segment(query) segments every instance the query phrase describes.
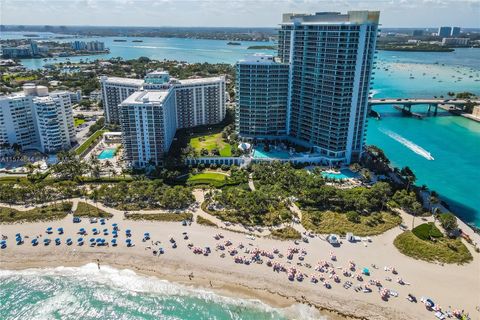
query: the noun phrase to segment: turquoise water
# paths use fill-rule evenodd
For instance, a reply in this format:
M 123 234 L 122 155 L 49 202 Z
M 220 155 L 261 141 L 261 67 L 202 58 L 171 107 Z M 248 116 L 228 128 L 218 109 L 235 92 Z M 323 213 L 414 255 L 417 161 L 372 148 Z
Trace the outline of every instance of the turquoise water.
M 97 37 L 95 38 L 75 38 L 74 40 L 87 41 L 98 40 L 104 42 L 106 47 L 110 49 L 110 53 L 106 54 L 86 56 L 69 57 L 69 61 L 75 62 L 99 59 L 108 59 L 114 57 L 121 57 L 126 60 L 133 59 L 143 56 L 153 59 L 164 60 L 162 59 L 184 61 L 192 63 L 198 62 L 221 63 L 227 63 L 232 64 L 246 55 L 260 51 L 266 53 L 275 54 L 275 51 L 269 50 L 251 50 L 246 48 L 253 45 L 271 45 L 274 43 L 266 42 L 260 42 L 242 41 L 240 45 L 227 45 L 228 41 L 220 40 L 192 39 L 175 38 L 131 37 Z M 50 59 L 46 61 L 42 59 L 23 59 L 22 64 L 31 69 L 39 68 L 46 64 L 68 61 L 67 58 L 57 58 L 57 60 Z M 0 37 L 0 39 L 15 38 L 21 38 L 24 33 L 14 32 L 4 32 Z M 62 42 L 69 42 L 74 41 L 71 39 L 55 39 L 55 41 Z M 127 42 L 115 42 L 114 39 L 122 39 Z M 144 42 L 132 42 L 132 40 L 141 40 Z
M 98 159 L 101 160 L 111 159 L 115 157 L 116 151 L 116 149 L 112 148 L 108 149 L 106 149 L 101 152 L 98 156 Z
M 428 117 L 423 120 L 402 117 L 400 112 L 390 106 L 378 107 L 373 108 L 381 114 L 382 120 L 369 119 L 367 135 L 367 144 L 374 144 L 383 149 L 394 165 L 401 167 L 410 166 L 418 178 L 416 184 L 421 185 L 425 184 L 431 189 L 436 191 L 450 206 L 451 210 L 465 221 L 480 226 L 480 169 L 480 123 L 463 118 L 450 116 L 447 112 L 440 112 L 438 117 Z M 480 78 L 480 50 L 472 49 L 458 49 L 453 53 L 420 53 L 380 52 L 375 75 L 373 90 L 375 98 L 390 97 L 430 97 L 444 95 L 449 91 L 459 92 L 469 91 L 480 95 Z M 425 105 L 412 109 L 419 112 L 425 111 Z
M 268 158 L 287 159 L 291 157 L 288 151 L 276 150 L 272 149 L 268 152 L 264 150 L 262 145 L 257 145 L 259 146 L 256 146 L 252 157 L 260 159 Z
M 353 178 L 357 178 L 355 177 L 359 176 L 350 170 L 346 169 L 342 169 L 339 173 L 323 172 L 322 171 L 322 176 L 326 178 L 338 180 Z
M 104 266 L 98 272 L 96 264 L 89 264 L 80 268 L 62 267 L 51 269 L 33 269 L 21 271 L 0 270 L 0 320 L 25 319 L 60 319 L 64 320 L 79 319 L 125 320 L 174 319 L 196 320 L 209 319 L 281 320 L 300 316 L 293 308 L 282 310 L 272 308 L 256 300 L 248 300 L 224 297 L 208 291 L 175 284 L 158 278 L 140 276 L 129 270 L 119 270 Z M 312 309 L 312 317 L 318 318 L 318 314 Z M 306 309 L 302 309 L 304 315 Z

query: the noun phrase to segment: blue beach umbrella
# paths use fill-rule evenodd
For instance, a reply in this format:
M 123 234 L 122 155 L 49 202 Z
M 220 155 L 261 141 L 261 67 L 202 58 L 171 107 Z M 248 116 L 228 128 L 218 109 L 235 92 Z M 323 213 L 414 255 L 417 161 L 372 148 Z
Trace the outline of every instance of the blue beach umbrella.
M 44 245 L 48 245 L 51 241 L 51 240 L 47 238 L 48 239 L 44 239 L 44 241 L 43 239 Z
M 111 242 L 113 246 L 116 246 L 117 244 L 117 240 L 116 239 L 112 239 Z
M 61 243 L 61 242 L 60 238 L 56 238 L 55 241 L 56 245 L 60 245 Z
M 57 230 L 59 234 L 63 234 L 64 230 L 62 227 L 58 227 L 60 228 L 57 228 Z
M 73 244 L 72 243 L 72 239 L 70 238 L 69 238 L 66 240 L 66 244 L 69 245 Z
M 96 242 L 95 241 L 95 238 L 90 238 L 89 242 L 92 243 Z
M 52 233 L 53 228 L 52 227 L 48 227 L 46 230 L 47 233 Z
M 38 245 L 38 241 L 36 238 L 31 240 L 32 245 L 35 245 L 33 246 Z
M 21 237 L 21 235 L 22 234 L 18 233 L 17 232 L 16 237 Z
M 83 242 L 83 238 L 79 238 L 78 237 L 77 242 Z

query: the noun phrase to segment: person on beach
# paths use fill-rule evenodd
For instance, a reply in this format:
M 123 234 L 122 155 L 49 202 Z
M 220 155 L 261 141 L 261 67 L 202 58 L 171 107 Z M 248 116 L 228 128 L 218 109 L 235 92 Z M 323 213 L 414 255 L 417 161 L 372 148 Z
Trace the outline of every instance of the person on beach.
M 189 278 L 191 281 L 194 276 L 193 272 L 192 271 L 189 275 Z
M 100 270 L 100 263 L 98 258 L 97 261 L 98 270 Z

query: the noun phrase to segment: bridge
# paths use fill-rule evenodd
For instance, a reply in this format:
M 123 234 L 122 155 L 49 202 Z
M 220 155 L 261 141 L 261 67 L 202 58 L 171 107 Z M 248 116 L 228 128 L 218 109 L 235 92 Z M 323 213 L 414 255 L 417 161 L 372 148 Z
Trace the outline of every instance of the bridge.
M 456 111 L 463 111 L 467 104 L 480 105 L 480 100 L 460 99 L 454 99 L 456 98 L 449 99 L 445 99 L 413 98 L 383 98 L 381 99 L 370 99 L 368 103 L 370 107 L 371 106 L 394 105 L 398 106 L 400 108 L 411 113 L 411 107 L 414 105 L 428 105 L 428 112 L 430 112 L 432 107 L 434 108 L 434 115 L 437 115 L 438 107 L 441 106 L 451 106 Z M 450 107 L 445 109 L 450 110 Z

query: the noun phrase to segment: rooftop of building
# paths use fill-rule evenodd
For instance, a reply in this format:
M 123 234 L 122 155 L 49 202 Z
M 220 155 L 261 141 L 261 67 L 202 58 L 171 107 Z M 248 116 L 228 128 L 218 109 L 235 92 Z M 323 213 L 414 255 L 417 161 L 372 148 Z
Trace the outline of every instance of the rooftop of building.
M 218 76 L 216 77 L 199 78 L 193 79 L 175 79 L 182 85 L 192 85 L 205 83 L 209 83 L 225 81 L 225 77 L 223 76 Z
M 371 11 L 363 10 L 361 11 L 349 11 L 345 14 L 338 12 L 316 12 L 315 14 L 299 13 L 284 13 L 282 19 L 282 25 L 291 25 L 296 23 L 307 24 L 358 24 L 371 23 L 378 24 L 380 11 Z
M 132 94 L 122 102 L 122 105 L 138 105 L 154 103 L 163 103 L 169 95 L 172 90 L 168 89 L 166 90 L 141 90 L 137 91 Z
M 255 54 L 246 56 L 245 58 L 238 61 L 237 63 L 240 64 L 281 64 L 277 57 L 274 56 L 261 53 L 257 53 Z
M 141 86 L 144 84 L 144 80 L 142 79 L 123 78 L 119 77 L 112 77 L 102 76 L 101 79 L 102 82 L 106 82 L 112 84 L 130 85 L 135 86 Z

